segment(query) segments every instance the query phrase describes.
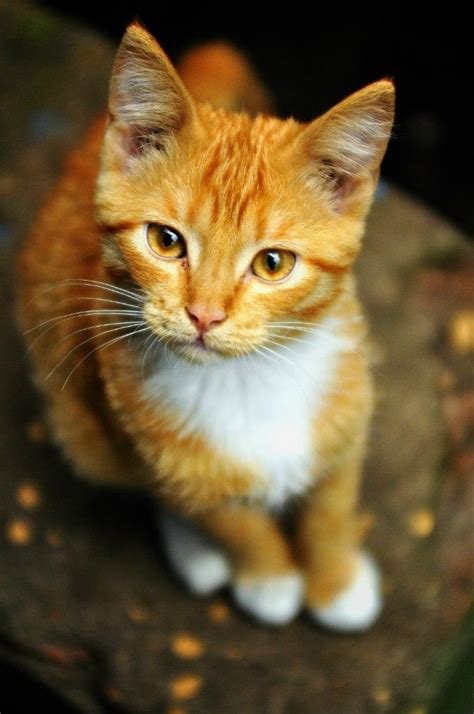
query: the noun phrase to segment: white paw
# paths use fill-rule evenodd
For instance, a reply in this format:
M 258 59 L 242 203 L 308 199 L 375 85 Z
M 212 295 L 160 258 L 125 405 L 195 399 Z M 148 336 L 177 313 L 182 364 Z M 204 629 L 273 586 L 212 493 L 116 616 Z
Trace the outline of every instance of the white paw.
M 274 625 L 283 625 L 292 620 L 299 612 L 303 598 L 304 582 L 302 577 L 297 572 L 288 575 L 239 580 L 233 586 L 233 594 L 236 601 L 242 609 L 264 623 Z
M 334 599 L 332 603 L 324 607 L 311 609 L 310 614 L 317 622 L 331 629 L 343 632 L 353 632 L 364 631 L 372 625 L 380 614 L 382 607 L 382 598 L 380 590 L 380 576 L 376 565 L 370 556 L 365 553 L 361 553 L 359 567 L 351 584 Z
M 230 582 L 231 572 L 229 561 L 219 548 L 190 524 L 179 518 L 166 514 L 161 514 L 160 524 L 164 539 L 164 549 L 171 564 L 176 573 L 194 594 L 206 596 L 211 594 Z

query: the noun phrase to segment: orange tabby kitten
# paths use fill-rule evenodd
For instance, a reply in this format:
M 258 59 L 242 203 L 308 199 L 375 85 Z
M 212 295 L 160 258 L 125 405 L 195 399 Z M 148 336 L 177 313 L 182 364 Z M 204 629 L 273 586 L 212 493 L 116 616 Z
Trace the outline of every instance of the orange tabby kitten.
M 371 625 L 381 609 L 379 576 L 374 561 L 358 546 L 355 510 L 373 396 L 365 344 L 366 329 L 351 273 L 393 121 L 394 88 L 387 79 L 365 87 L 308 125 L 266 116 L 270 100 L 244 60 L 224 45 L 201 48 L 184 58 L 181 80 L 156 41 L 136 23 L 125 34 L 112 71 L 108 122 L 98 121 L 83 146 L 72 155 L 64 175 L 37 220 L 19 259 L 19 306 L 39 387 L 44 394 L 52 435 L 79 474 L 102 484 L 128 484 L 146 489 L 158 498 L 164 547 L 174 569 L 193 592 L 206 595 L 229 583 L 237 604 L 264 623 L 285 624 L 305 606 L 314 620 L 336 630 L 359 631 Z M 281 515 L 291 509 L 292 529 L 281 525 Z M 250 114 L 231 112 L 245 105 Z

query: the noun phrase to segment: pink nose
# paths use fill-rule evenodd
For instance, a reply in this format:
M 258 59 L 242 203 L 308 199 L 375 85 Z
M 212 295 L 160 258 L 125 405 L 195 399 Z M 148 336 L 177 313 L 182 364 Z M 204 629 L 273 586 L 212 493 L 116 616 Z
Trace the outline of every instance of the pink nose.
M 197 303 L 193 303 L 187 307 L 188 315 L 198 330 L 201 334 L 205 333 L 225 320 L 226 314 L 222 308 L 212 306 L 208 307 Z

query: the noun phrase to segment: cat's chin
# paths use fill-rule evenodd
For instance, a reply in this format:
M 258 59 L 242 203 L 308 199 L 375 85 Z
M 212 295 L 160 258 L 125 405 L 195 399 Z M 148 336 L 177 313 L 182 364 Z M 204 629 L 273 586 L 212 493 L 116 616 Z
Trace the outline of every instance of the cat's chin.
M 226 355 L 206 345 L 202 342 L 197 340 L 196 342 L 176 343 L 170 346 L 173 352 L 179 357 L 190 363 L 206 365 L 214 363 L 226 358 Z
M 191 342 L 175 343 L 169 344 L 170 349 L 180 358 L 190 363 L 205 365 L 213 364 L 227 360 L 238 359 L 243 353 L 241 348 L 233 350 L 226 345 L 225 349 L 212 346 L 200 340 Z

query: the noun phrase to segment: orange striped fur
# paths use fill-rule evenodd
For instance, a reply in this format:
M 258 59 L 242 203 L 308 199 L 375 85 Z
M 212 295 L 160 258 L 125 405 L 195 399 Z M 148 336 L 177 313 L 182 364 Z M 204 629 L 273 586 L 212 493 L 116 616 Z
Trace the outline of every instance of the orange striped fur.
M 18 315 L 29 345 L 36 381 L 44 396 L 51 433 L 79 474 L 95 481 L 146 488 L 170 511 L 184 516 L 209 535 L 229 560 L 238 603 L 254 615 L 274 624 L 290 619 L 299 607 L 274 608 L 285 586 L 295 599 L 301 572 L 306 583 L 306 603 L 316 617 L 354 580 L 358 561 L 354 523 L 358 485 L 372 403 L 372 390 L 364 344 L 365 328 L 351 270 L 360 247 L 363 230 L 393 118 L 393 85 L 386 80 L 368 86 L 308 125 L 267 116 L 271 99 L 243 57 L 224 44 L 194 49 L 180 62 L 181 80 L 158 45 L 142 27 L 129 27 L 117 56 L 112 79 L 108 120 L 98 119 L 82 146 L 71 155 L 61 180 L 37 218 L 18 260 Z M 179 369 L 214 375 L 247 357 L 249 371 L 260 352 L 267 349 L 269 374 L 273 358 L 289 362 L 281 373 L 282 384 L 291 368 L 292 350 L 319 333 L 323 352 L 325 329 L 334 343 L 323 365 L 308 363 L 326 382 L 314 386 L 319 400 L 307 417 L 307 443 L 299 445 L 297 433 L 290 447 L 308 467 L 300 488 L 282 478 L 279 511 L 289 504 L 295 516 L 293 537 L 282 526 L 272 507 L 272 476 L 249 433 L 237 432 L 231 450 L 208 430 L 231 429 L 232 412 L 205 416 L 209 426 L 187 426 L 180 405 Z M 282 281 L 266 282 L 252 272 L 251 264 L 259 250 L 289 251 L 297 257 L 293 271 Z M 147 246 L 146 226 L 152 223 L 170 227 L 184 237 L 187 254 L 178 260 L 163 260 Z M 191 309 L 202 315 L 223 315 L 198 343 Z M 157 349 L 163 360 L 176 361 L 178 371 L 153 392 L 158 364 Z M 295 410 L 308 408 L 290 389 L 289 402 Z M 140 330 L 134 338 L 120 339 L 135 329 Z M 175 395 L 168 399 L 166 383 Z

